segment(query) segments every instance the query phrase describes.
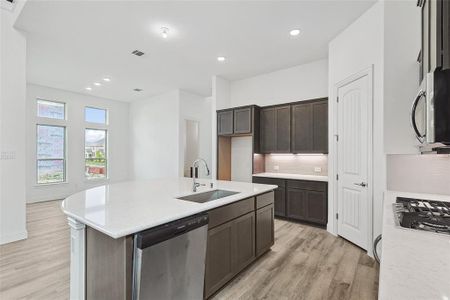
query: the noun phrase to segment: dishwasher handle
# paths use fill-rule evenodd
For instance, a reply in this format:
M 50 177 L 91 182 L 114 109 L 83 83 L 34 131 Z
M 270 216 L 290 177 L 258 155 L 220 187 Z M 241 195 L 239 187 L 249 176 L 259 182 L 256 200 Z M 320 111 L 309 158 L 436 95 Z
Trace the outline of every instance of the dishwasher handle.
M 140 249 L 144 249 L 154 245 L 170 239 L 200 227 L 207 225 L 209 220 L 207 213 L 202 213 L 175 221 L 162 225 L 150 229 L 136 234 L 135 237 L 136 248 Z

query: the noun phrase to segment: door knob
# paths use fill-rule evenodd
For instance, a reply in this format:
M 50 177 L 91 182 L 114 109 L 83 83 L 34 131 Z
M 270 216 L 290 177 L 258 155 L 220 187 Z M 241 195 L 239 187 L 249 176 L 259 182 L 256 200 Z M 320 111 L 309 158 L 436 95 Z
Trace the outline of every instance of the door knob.
M 367 183 L 363 182 L 359 183 L 354 183 L 354 185 L 361 186 L 362 187 L 366 187 L 367 185 Z

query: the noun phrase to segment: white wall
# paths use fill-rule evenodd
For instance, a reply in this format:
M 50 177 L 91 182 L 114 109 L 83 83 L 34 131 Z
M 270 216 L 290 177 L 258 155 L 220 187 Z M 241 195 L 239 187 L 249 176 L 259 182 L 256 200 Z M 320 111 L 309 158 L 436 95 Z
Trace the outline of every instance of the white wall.
M 176 90 L 144 100 L 132 102 L 130 106 L 130 133 L 132 149 L 132 179 L 145 179 L 183 176 L 185 131 L 185 120 L 196 120 L 200 122 L 199 135 L 199 156 L 205 159 L 211 167 L 211 100 L 198 95 L 179 90 Z M 200 175 L 204 174 L 202 168 Z
M 179 159 L 179 92 L 180 91 L 176 90 L 144 100 L 132 102 L 130 106 L 130 128 L 132 167 L 132 178 L 137 179 L 147 179 L 167 177 L 177 177 L 182 175 Z
M 385 22 L 384 33 L 384 115 L 385 125 L 384 132 L 385 152 L 389 154 L 399 154 L 418 153 L 417 144 L 410 122 L 410 111 L 413 100 L 418 92 L 419 82 L 419 65 L 416 61 L 421 47 L 421 18 L 420 14 L 421 10 L 416 6 L 416 1 L 412 0 L 406 1 L 385 1 L 385 7 L 384 18 Z
M 27 192 L 27 201 L 31 202 L 61 199 L 74 193 L 94 186 L 126 180 L 129 176 L 129 154 L 130 150 L 128 137 L 129 125 L 128 103 L 105 99 L 37 85 L 28 84 L 26 108 L 27 116 L 26 178 Z M 44 185 L 36 185 L 36 124 L 46 122 L 41 118 L 37 118 L 36 109 L 36 98 L 48 100 L 53 100 L 66 103 L 66 120 L 60 123 L 66 127 L 66 169 L 67 183 Z M 107 140 L 108 144 L 108 180 L 86 180 L 84 170 L 84 144 L 85 128 L 101 128 L 101 125 L 89 124 L 84 121 L 84 110 L 85 106 L 97 107 L 107 109 L 108 119 L 108 125 L 104 127 L 108 132 Z
M 199 157 L 205 159 L 211 171 L 212 163 L 212 157 L 211 153 L 212 149 L 211 138 L 212 133 L 211 126 L 212 119 L 211 108 L 211 98 L 205 98 L 201 96 L 180 90 L 180 135 L 180 167 L 183 168 L 184 164 L 184 152 L 186 140 L 186 127 L 185 129 L 186 120 L 193 120 L 199 122 Z M 199 177 L 207 177 L 211 178 L 211 174 L 208 176 L 205 175 L 205 170 L 203 166 L 200 166 L 199 171 Z
M 253 163 L 252 148 L 252 137 L 248 136 L 243 137 L 235 137 L 231 138 L 231 158 L 232 156 L 231 165 L 231 180 L 234 181 L 248 182 L 252 182 L 252 174 L 253 172 L 252 167 Z
M 0 29 L 1 33 L 0 50 L 0 132 L 0 146 L 1 150 L 0 171 L 0 245 L 27 237 L 26 225 L 25 190 L 25 136 L 26 124 L 25 120 L 26 62 L 26 40 L 24 35 L 13 28 L 14 22 L 20 12 L 17 6 L 14 11 L 3 9 L 3 3 L 0 12 Z
M 253 104 L 264 106 L 297 101 L 324 97 L 328 97 L 328 61 L 324 59 L 301 65 L 276 71 L 237 81 L 230 82 L 230 106 L 232 107 Z
M 383 141 L 383 73 L 384 63 L 383 59 L 384 43 L 384 2 L 377 2 L 359 18 L 329 43 L 329 89 L 330 99 L 336 99 L 335 88 L 337 83 L 356 73 L 373 66 L 373 80 L 374 102 L 373 109 L 373 146 L 373 192 L 373 210 L 374 238 L 381 232 L 382 210 L 383 193 L 386 187 L 385 172 L 385 159 Z M 329 101 L 330 134 L 329 139 L 330 150 L 329 157 L 329 172 L 330 178 L 335 178 L 336 147 L 333 135 L 336 131 L 334 112 L 336 108 L 336 101 Z M 335 188 L 335 180 L 330 180 L 329 185 L 329 215 L 328 230 L 335 233 L 337 229 L 337 223 L 334 217 L 335 211 L 333 192 Z

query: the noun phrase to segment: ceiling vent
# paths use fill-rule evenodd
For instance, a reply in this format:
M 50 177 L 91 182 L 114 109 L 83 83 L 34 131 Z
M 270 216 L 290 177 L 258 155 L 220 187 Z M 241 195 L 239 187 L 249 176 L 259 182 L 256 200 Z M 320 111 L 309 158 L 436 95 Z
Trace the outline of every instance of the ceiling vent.
M 132 53 L 133 55 L 140 56 L 144 55 L 144 52 L 138 50 L 134 50 Z
M 139 92 L 143 91 L 143 89 L 137 88 L 136 88 L 132 90 L 135 90 L 133 91 Z

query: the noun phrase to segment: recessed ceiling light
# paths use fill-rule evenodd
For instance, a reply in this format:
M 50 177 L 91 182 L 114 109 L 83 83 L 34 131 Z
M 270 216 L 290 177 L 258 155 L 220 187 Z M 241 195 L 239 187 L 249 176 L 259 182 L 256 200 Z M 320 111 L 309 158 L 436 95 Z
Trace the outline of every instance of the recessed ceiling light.
M 110 78 L 106 77 L 102 79 L 104 80 L 102 81 L 109 82 L 112 80 Z
M 298 29 L 294 29 L 292 30 L 288 33 L 292 36 L 296 36 L 300 34 L 300 30 Z
M 222 62 L 223 62 L 227 59 L 223 56 L 218 56 L 217 59 L 217 61 Z
M 93 90 L 92 89 L 91 87 L 86 87 L 85 89 L 89 91 Z
M 161 34 L 164 39 L 166 39 L 168 37 L 169 29 L 170 28 L 165 27 L 161 27 Z
M 101 86 L 101 83 L 97 82 L 92 83 L 96 86 Z

